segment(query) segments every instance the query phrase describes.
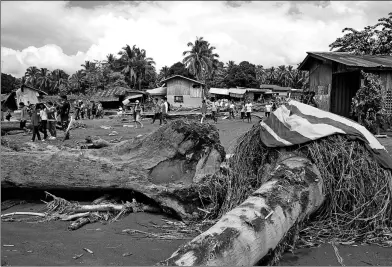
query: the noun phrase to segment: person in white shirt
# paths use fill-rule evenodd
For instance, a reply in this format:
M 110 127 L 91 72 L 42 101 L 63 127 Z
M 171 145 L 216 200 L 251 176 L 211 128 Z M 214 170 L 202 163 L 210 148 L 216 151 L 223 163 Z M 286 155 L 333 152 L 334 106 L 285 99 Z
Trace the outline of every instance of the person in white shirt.
M 234 116 L 235 109 L 235 106 L 233 101 L 231 101 L 229 108 L 229 119 L 234 118 L 232 119 L 236 118 Z
M 246 114 L 248 121 L 248 123 L 251 122 L 251 117 L 252 107 L 252 103 L 250 101 L 249 99 L 245 105 L 245 108 Z
M 267 102 L 266 106 L 265 104 L 265 117 L 267 117 L 267 119 L 270 115 L 270 111 L 271 113 L 272 106 L 270 102 Z
M 161 105 L 161 114 L 162 120 L 161 118 L 161 122 L 160 126 L 162 123 L 162 122 L 166 124 L 167 124 L 167 120 L 166 119 L 168 111 L 168 107 L 167 98 L 165 97 L 162 104 Z
M 41 125 L 40 130 L 44 135 L 43 140 L 41 141 L 45 141 L 48 137 L 47 132 L 47 128 L 48 118 L 47 109 L 46 105 L 42 104 L 40 105 L 40 109 Z

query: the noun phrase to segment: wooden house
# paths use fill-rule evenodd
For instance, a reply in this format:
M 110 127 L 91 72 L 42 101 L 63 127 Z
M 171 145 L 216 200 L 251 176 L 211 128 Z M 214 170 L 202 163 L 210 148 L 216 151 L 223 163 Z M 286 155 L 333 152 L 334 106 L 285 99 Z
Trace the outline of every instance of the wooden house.
M 146 92 L 127 88 L 125 87 L 117 86 L 113 87 L 97 92 L 90 100 L 101 102 L 104 109 L 116 109 L 123 104 L 124 100 L 127 103 L 137 99 L 137 100 L 142 101 L 146 94 Z
M 200 107 L 204 96 L 204 92 L 205 84 L 201 82 L 179 75 L 175 75 L 164 80 L 166 84 L 167 92 L 167 99 L 170 104 L 175 107 L 181 106 L 186 107 Z
M 350 53 L 336 52 L 307 52 L 307 56 L 297 69 L 309 71 L 309 90 L 316 92 L 316 98 L 320 108 L 342 116 L 349 117 L 352 99 L 363 82 L 363 77 L 361 77 L 361 70 L 367 73 L 373 73 L 380 76 L 382 84 L 387 91 L 387 112 L 392 113 L 392 56 L 354 55 Z

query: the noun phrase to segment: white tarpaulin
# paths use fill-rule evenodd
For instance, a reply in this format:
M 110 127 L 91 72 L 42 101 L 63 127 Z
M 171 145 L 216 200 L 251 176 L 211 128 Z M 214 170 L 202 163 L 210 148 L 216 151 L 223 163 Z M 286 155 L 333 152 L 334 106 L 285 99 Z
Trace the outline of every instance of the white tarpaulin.
M 133 95 L 127 96 L 125 100 L 121 102 L 124 104 L 125 105 L 126 105 L 130 103 L 130 99 L 135 99 L 143 97 L 143 95 L 141 94 L 137 94 Z
M 23 91 L 23 93 L 21 89 L 18 89 L 16 92 L 16 96 L 17 104 L 19 105 L 20 102 L 22 102 L 26 105 L 28 105 L 28 103 L 32 104 L 36 104 L 40 102 L 39 101 L 38 98 L 39 94 L 38 92 L 25 87 Z

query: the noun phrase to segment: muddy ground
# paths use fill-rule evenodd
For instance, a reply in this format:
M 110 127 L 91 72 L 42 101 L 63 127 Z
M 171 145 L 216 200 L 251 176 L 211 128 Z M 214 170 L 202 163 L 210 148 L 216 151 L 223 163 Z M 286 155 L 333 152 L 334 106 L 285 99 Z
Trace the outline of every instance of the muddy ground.
M 1 229 L 1 265 L 115 265 L 119 266 L 142 265 L 152 265 L 170 256 L 180 245 L 189 240 L 163 240 L 140 238 L 136 239 L 129 235 L 121 232 L 125 229 L 135 229 L 147 232 L 159 232 L 152 224 L 162 224 L 164 219 L 175 220 L 162 214 L 134 213 L 112 224 L 105 224 L 98 223 L 90 224 L 76 231 L 68 231 L 67 227 L 69 223 L 60 221 L 36 224 L 16 222 L 2 222 Z M 151 132 L 154 128 L 159 127 L 157 122 L 151 126 L 151 120 L 144 120 L 144 128 L 139 129 L 123 127 L 123 125 L 132 123 L 105 118 L 106 119 L 82 121 L 87 124 L 87 129 L 76 129 L 71 132 L 71 139 L 62 143 L 61 140 L 41 142 L 42 145 L 64 145 L 74 147 L 79 143 L 84 143 L 85 138 L 90 135 L 99 136 L 107 140 L 111 140 L 122 136 L 124 140 Z M 339 246 L 339 252 L 344 261 L 344 265 L 359 265 L 363 266 L 376 265 L 386 266 L 392 264 L 392 256 L 389 248 L 382 248 L 375 246 L 363 246 L 358 243 L 358 247 L 348 246 Z M 318 248 L 302 249 L 284 254 L 280 265 L 339 265 L 333 249 L 329 243 Z M 235 121 L 221 120 L 217 125 L 222 143 L 229 154 L 235 143 L 236 138 L 248 130 L 252 124 Z M 4 212 L 23 211 L 37 212 L 44 207 L 39 203 L 27 203 L 10 208 Z M 6 138 L 27 142 L 31 140 L 31 136 L 13 135 Z M 113 129 L 107 130 L 100 128 L 101 125 L 112 126 Z M 108 136 L 111 131 L 119 132 L 117 136 Z M 95 253 L 91 254 L 82 249 L 87 248 Z M 72 258 L 83 253 L 82 257 L 76 259 Z M 388 143 L 389 139 L 379 140 Z M 4 245 L 15 245 L 12 247 L 4 247 Z M 62 137 L 61 131 L 58 136 Z

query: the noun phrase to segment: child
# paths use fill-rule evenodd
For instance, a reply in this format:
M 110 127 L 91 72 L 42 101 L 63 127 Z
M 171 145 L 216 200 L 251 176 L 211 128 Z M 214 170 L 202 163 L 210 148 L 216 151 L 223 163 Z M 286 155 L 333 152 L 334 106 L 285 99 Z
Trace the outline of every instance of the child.
M 29 114 L 28 109 L 22 101 L 21 103 L 20 101 L 19 106 L 21 110 L 20 129 L 21 128 L 22 130 L 26 130 L 26 124 L 28 117 L 29 119 Z
M 143 124 L 141 122 L 141 117 L 142 109 L 138 100 L 136 100 L 136 104 L 134 109 L 136 114 L 136 127 L 134 128 L 137 128 L 137 124 L 138 124 L 142 127 L 139 128 L 143 128 Z
M 235 118 L 234 114 L 235 108 L 234 102 L 232 100 L 231 103 L 229 107 L 229 119 L 233 118 L 233 119 Z
M 212 104 L 211 111 L 212 119 L 213 119 L 216 124 L 217 122 L 217 102 L 214 102 L 214 100 L 212 100 Z
M 12 116 L 9 109 L 8 111 L 7 109 L 6 120 L 9 121 L 10 121 L 10 119 Z
M 33 131 L 32 142 L 36 141 L 35 140 L 36 135 L 37 136 L 39 141 L 41 141 L 41 136 L 40 138 L 39 130 L 40 116 L 39 111 L 36 105 L 32 107 L 31 118 L 31 122 L 33 127 Z M 44 141 L 43 139 L 42 141 Z
M 202 114 L 201 123 L 203 123 L 204 118 L 205 120 L 207 109 L 207 107 L 205 99 L 202 100 L 201 112 Z
M 47 123 L 49 132 L 51 135 L 51 137 L 49 137 L 49 140 L 55 140 L 56 138 L 56 126 L 57 122 L 56 113 L 56 109 L 53 104 L 52 102 L 48 102 L 48 106 L 46 107 L 47 111 L 47 117 L 48 121 Z
M 247 104 L 245 104 L 245 105 L 246 116 L 249 124 L 251 121 L 252 104 L 250 101 L 251 100 L 247 100 Z
M 154 108 L 154 115 L 152 123 L 153 125 L 155 121 L 158 117 L 160 120 L 160 124 L 162 124 L 162 120 L 161 111 L 162 107 L 161 106 L 161 100 L 155 99 Z
M 44 141 L 46 140 L 48 136 L 47 135 L 47 123 L 48 121 L 47 110 L 46 106 L 42 105 L 40 105 L 39 111 L 40 109 L 40 114 L 41 124 L 40 122 L 41 127 L 41 131 L 44 135 L 43 140 Z
M 245 115 L 245 101 L 242 105 L 241 112 L 241 117 L 242 121 L 244 121 Z
M 270 115 L 271 110 L 272 106 L 270 102 L 267 102 L 266 106 L 265 104 L 265 116 L 267 119 Z

